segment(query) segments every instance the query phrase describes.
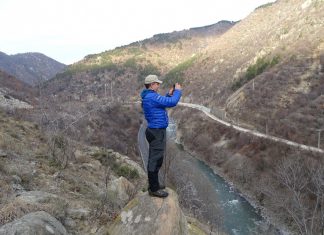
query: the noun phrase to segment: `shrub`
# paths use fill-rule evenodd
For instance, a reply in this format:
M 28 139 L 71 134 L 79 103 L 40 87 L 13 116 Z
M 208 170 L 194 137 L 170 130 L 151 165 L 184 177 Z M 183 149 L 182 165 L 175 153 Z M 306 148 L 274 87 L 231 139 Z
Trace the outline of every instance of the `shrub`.
M 274 4 L 274 2 L 269 2 L 271 3 L 267 3 L 260 6 L 255 9 L 260 9 L 268 7 Z
M 131 167 L 126 165 L 120 165 L 122 166 L 117 166 L 117 169 L 116 167 L 115 171 L 118 176 L 122 176 L 128 179 L 128 180 L 132 179 L 136 179 L 139 178 L 139 174 L 137 170 L 137 169 Z
M 188 69 L 194 63 L 197 58 L 198 57 L 194 56 L 193 57 L 181 63 L 168 72 L 165 76 L 164 84 L 163 87 L 168 87 L 177 82 L 182 83 L 184 82 L 184 71 Z
M 138 68 L 137 67 L 136 59 L 133 57 L 131 58 L 129 58 L 129 59 L 125 61 L 124 66 L 127 67 L 134 69 Z
M 136 169 L 132 167 L 118 162 L 116 158 L 115 158 L 113 154 L 109 154 L 107 151 L 103 150 L 101 151 L 99 151 L 93 154 L 94 158 L 100 161 L 104 166 L 108 166 L 112 168 L 111 169 L 116 175 L 125 177 L 126 178 L 129 180 L 134 179 L 138 179 L 139 177 L 139 173 Z
M 93 154 L 93 156 L 95 159 L 100 161 L 104 166 L 107 166 L 115 164 L 115 160 L 112 155 L 108 153 L 109 152 L 105 150 L 101 150 L 96 152 Z
M 66 168 L 67 165 L 72 156 L 74 151 L 72 146 L 68 138 L 65 136 L 61 134 L 53 134 L 49 139 L 49 144 L 48 142 L 50 153 L 51 158 L 50 161 L 50 165 L 56 167 Z
M 154 74 L 159 76 L 160 74 L 160 72 L 158 68 L 152 64 L 150 63 L 147 64 L 142 67 L 140 67 L 139 72 L 138 81 L 142 83 L 143 83 L 144 80 L 147 75 Z
M 232 85 L 232 90 L 235 91 L 254 78 L 258 75 L 264 72 L 266 69 L 271 67 L 279 63 L 280 56 L 275 56 L 270 60 L 264 59 L 266 58 L 261 58 L 257 59 L 256 63 L 252 65 L 249 66 L 244 76 L 242 77 Z
M 143 50 L 140 49 L 142 48 L 136 47 L 130 47 L 132 48 L 128 48 L 128 53 L 133 54 L 136 56 L 143 54 Z

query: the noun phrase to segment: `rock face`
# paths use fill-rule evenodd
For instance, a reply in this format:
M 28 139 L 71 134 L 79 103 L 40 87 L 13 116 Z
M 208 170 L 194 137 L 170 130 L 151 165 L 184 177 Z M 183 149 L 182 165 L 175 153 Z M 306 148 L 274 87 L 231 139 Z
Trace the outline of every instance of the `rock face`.
M 10 96 L 5 94 L 6 93 L 0 90 L 0 107 L 4 108 L 5 109 L 17 109 L 15 108 L 22 109 L 29 109 L 33 107 L 27 103 L 18 99 L 16 99 Z
M 111 235 L 121 235 L 119 234 L 128 235 L 163 235 L 167 234 L 178 235 L 183 235 L 188 234 L 187 223 L 186 219 L 178 204 L 178 199 L 176 193 L 170 189 L 167 189 L 169 196 L 164 199 L 149 196 L 147 192 L 140 195 L 128 203 L 121 213 L 107 231 Z
M 3 235 L 36 235 L 34 234 L 41 235 L 66 235 L 68 234 L 66 230 L 60 222 L 49 214 L 43 211 L 31 213 L 24 216 L 19 219 L 5 225 L 0 228 L 0 234 Z

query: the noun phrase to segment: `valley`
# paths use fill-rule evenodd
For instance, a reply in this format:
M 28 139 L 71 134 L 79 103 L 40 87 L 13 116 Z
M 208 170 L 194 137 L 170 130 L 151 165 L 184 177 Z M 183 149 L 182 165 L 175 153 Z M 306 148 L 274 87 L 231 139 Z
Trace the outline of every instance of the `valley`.
M 150 38 L 96 54 L 86 55 L 83 60 L 67 66 L 39 54 L 28 53 L 11 57 L 3 53 L 0 56 L 0 87 L 0 226 L 11 222 L 29 213 L 42 210 L 50 214 L 66 227 L 68 234 L 104 234 L 119 216 L 125 206 L 140 194 L 146 192 L 146 178 L 138 144 L 138 132 L 143 121 L 140 96 L 145 76 L 156 73 L 163 82 L 160 92 L 164 94 L 173 83 L 180 82 L 183 88 L 183 94 L 180 105 L 169 112 L 177 128 L 175 139 L 187 153 L 203 162 L 229 182 L 261 211 L 262 215 L 287 234 L 317 235 L 323 233 L 324 203 L 323 179 L 324 171 L 323 149 L 324 103 L 324 2 L 320 0 L 277 0 L 276 2 L 258 7 L 247 17 L 238 22 L 224 21 L 211 25 L 155 35 Z M 112 196 L 111 184 L 123 186 L 117 197 Z M 209 234 L 207 221 L 200 221 L 205 234 Z M 43 201 L 34 200 L 32 205 L 27 203 L 29 197 L 37 198 L 40 194 Z M 192 214 L 184 207 L 188 221 L 192 221 Z M 186 204 L 180 198 L 180 205 Z M 176 151 L 173 144 L 170 150 Z

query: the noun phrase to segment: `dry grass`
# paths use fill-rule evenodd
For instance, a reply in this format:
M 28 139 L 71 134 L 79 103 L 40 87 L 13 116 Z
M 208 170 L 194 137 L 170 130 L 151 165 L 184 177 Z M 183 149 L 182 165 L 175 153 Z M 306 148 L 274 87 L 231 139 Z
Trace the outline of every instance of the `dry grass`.
M 0 113 L 0 148 L 6 151 L 24 156 L 29 157 L 42 152 L 46 147 L 43 141 L 43 137 L 38 128 L 35 124 L 21 120 L 13 118 L 4 114 L 5 113 Z
M 19 202 L 20 203 L 14 202 L 14 204 L 13 202 L 6 204 L 0 211 L 0 224 L 2 225 L 11 222 L 16 219 L 21 217 L 26 214 L 37 211 L 42 210 L 40 206 L 36 205 L 32 205 Z
M 0 225 L 2 225 L 8 223 L 29 213 L 39 211 L 45 211 L 52 215 L 57 219 L 61 221 L 65 218 L 66 211 L 66 204 L 65 202 L 64 204 L 62 200 L 58 200 L 52 199 L 44 203 L 30 204 L 22 201 L 16 200 L 12 202 L 10 202 L 4 205 L 0 210 Z

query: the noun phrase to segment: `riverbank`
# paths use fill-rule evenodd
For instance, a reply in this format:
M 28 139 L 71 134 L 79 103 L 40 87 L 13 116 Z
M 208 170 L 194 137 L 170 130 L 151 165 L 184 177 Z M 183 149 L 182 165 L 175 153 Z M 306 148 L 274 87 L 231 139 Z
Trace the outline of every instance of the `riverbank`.
M 216 224 L 224 226 L 229 234 L 243 234 L 247 235 L 256 234 L 279 235 L 284 233 L 277 233 L 272 225 L 268 230 L 269 224 L 257 211 L 245 197 L 240 191 L 236 190 L 235 191 L 232 183 L 229 184 L 218 174 L 203 161 L 184 149 L 182 145 L 176 144 L 179 150 L 182 154 L 176 156 L 177 160 L 175 163 L 173 160 L 172 164 L 184 169 L 180 170 L 176 169 L 177 174 L 176 178 L 183 178 L 184 184 L 187 187 L 191 187 L 192 183 L 197 186 L 195 195 L 188 195 L 186 192 L 186 201 L 201 201 L 201 206 L 209 208 L 209 214 L 204 214 L 204 222 L 215 220 Z M 177 183 L 176 189 L 178 189 L 184 186 L 178 183 Z M 199 208 L 204 212 L 205 208 Z M 172 149 L 173 155 L 176 151 Z M 168 142 L 168 148 L 170 148 L 170 144 Z M 191 162 L 188 166 L 187 162 Z M 268 231 L 272 229 L 272 233 Z M 170 155 L 167 156 L 169 159 Z M 215 209 L 212 208 L 214 205 Z
M 228 184 L 232 185 L 235 190 L 255 208 L 260 214 L 267 223 L 269 227 L 268 229 L 273 230 L 282 235 L 293 235 L 293 233 L 289 230 L 287 226 L 281 223 L 275 219 L 277 217 L 266 208 L 261 205 L 260 204 L 252 191 L 247 189 L 241 184 L 237 182 L 233 182 L 226 174 L 223 169 L 212 164 L 201 157 L 200 157 L 198 153 L 192 151 L 182 144 L 177 141 L 177 144 L 181 145 L 184 151 L 185 151 L 195 158 L 209 166 L 215 174 L 219 176 L 225 180 Z

